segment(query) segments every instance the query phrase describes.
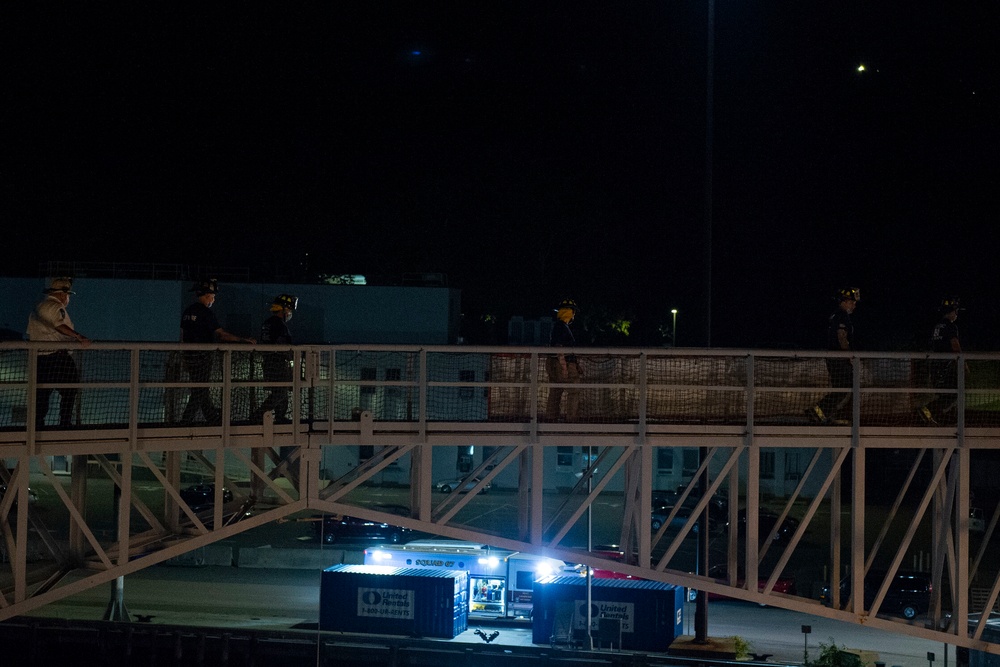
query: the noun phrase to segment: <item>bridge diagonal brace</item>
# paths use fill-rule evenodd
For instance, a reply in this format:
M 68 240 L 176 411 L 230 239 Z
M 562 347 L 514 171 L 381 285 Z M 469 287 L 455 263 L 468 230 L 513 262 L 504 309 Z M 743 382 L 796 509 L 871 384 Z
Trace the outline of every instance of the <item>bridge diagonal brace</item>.
M 556 534 L 549 542 L 549 547 L 558 547 L 561 541 L 583 515 L 594 501 L 608 484 L 616 473 L 629 459 L 637 449 L 636 444 L 623 449 L 611 465 L 608 470 L 591 490 L 584 500 L 571 515 Z M 605 455 L 613 450 L 606 448 L 598 457 L 595 462 L 581 478 L 574 490 L 580 487 L 580 484 L 585 484 Z
M 299 487 L 300 481 L 295 473 L 295 468 L 292 464 L 300 459 L 302 448 L 298 446 L 292 449 L 287 455 L 283 456 L 276 452 L 273 447 L 264 447 L 267 458 L 276 466 L 268 473 L 271 479 L 276 479 L 282 477 L 286 477 L 294 486 Z
M 737 461 L 740 454 L 740 448 L 734 448 L 730 453 L 729 457 L 724 465 L 724 471 L 718 475 L 715 482 L 710 485 L 703 498 L 699 499 L 687 522 L 680 532 L 672 545 L 678 548 L 692 528 L 698 523 L 700 516 L 710 499 L 721 485 L 726 475 Z M 651 547 L 655 547 L 669 528 L 693 490 L 695 486 L 689 484 L 684 489 L 664 521 L 651 540 Z M 712 460 L 720 449 L 719 447 L 711 447 L 692 479 L 699 479 L 708 468 Z M 678 537 L 681 542 L 676 542 Z M 668 561 L 660 561 L 662 564 Z
M 181 497 L 178 491 L 167 479 L 159 468 L 150 458 L 146 452 L 142 451 L 135 452 L 154 476 L 161 484 L 163 488 L 185 514 L 195 525 L 199 532 L 208 532 L 208 530 L 188 504 Z
M 766 594 L 770 593 L 804 535 L 807 528 L 815 515 L 835 477 L 828 475 L 808 506 L 806 513 L 782 553 L 767 581 L 763 592 Z M 814 470 L 824 452 L 822 449 L 817 449 L 802 477 L 793 497 L 793 499 L 797 496 Z M 785 515 L 784 513 L 775 524 L 778 525 L 784 521 Z M 758 565 L 762 564 L 763 556 L 762 551 Z M 848 450 L 843 450 L 845 457 Z
M 991 619 L 991 611 L 995 605 L 1000 594 L 1000 571 L 995 577 L 988 596 L 980 615 L 973 634 L 973 638 L 977 640 L 981 639 L 983 632 Z
M 49 481 L 57 495 L 67 509 L 72 521 L 76 522 L 84 537 L 107 568 L 111 568 L 113 565 L 108 555 L 102 547 L 90 528 L 85 519 L 57 479 L 44 457 L 38 457 L 38 465 Z
M 586 491 L 588 482 L 594 478 L 594 474 L 611 450 L 610 448 L 606 448 L 599 453 L 597 460 L 593 465 L 584 470 L 575 484 L 560 505 L 552 515 L 547 524 L 543 528 L 543 534 L 548 533 L 556 525 L 563 513 L 569 505 L 575 501 L 578 496 Z M 572 525 L 576 521 L 572 519 L 568 522 Z
M 464 476 L 459 484 L 459 488 L 464 488 L 471 479 L 480 479 L 466 494 L 449 494 L 432 511 L 439 517 L 443 516 L 449 505 L 460 502 L 462 498 L 474 497 L 504 469 L 513 462 L 511 459 L 512 455 L 519 456 L 527 447 L 522 446 L 512 449 L 508 446 L 498 448 L 489 456 L 485 458 L 478 466 Z M 411 479 L 411 484 L 415 483 Z
M 998 503 L 994 510 L 992 516 L 983 536 L 981 545 L 969 573 L 970 580 L 974 579 L 982 558 L 987 551 L 991 543 L 992 537 L 996 529 L 1000 515 L 1000 503 Z
M 234 448 L 230 450 L 232 454 L 242 461 L 255 476 L 262 481 L 283 500 L 285 504 L 290 504 L 296 500 L 286 493 L 286 491 L 279 486 L 258 466 L 242 451 Z
M 152 510 L 139 498 L 133 493 L 130 494 L 129 503 L 134 507 L 148 524 L 156 530 L 160 532 L 166 532 L 164 527 Z M 115 467 L 104 454 L 95 454 L 94 457 L 100 466 L 108 475 L 114 484 L 121 488 L 123 481 L 121 474 L 115 468 Z
M 704 510 L 710 499 L 714 495 L 725 480 L 731 469 L 738 463 L 741 453 L 741 448 L 733 448 L 715 479 L 709 486 L 684 525 L 679 531 L 654 569 L 662 572 L 683 543 L 683 541 L 700 519 L 700 515 Z M 664 531 L 681 506 L 683 500 L 679 500 L 668 519 L 657 533 L 657 541 L 661 538 Z M 695 478 L 703 474 L 712 458 L 719 448 L 712 448 L 699 468 Z
M 459 498 L 449 510 L 433 518 L 433 524 L 446 524 L 466 505 L 472 500 L 478 492 L 507 466 L 517 459 L 527 447 L 526 443 L 512 448 L 495 467 L 487 472 L 474 487 L 467 494 L 461 494 L 456 491 L 452 494 Z
M 319 493 L 319 500 L 332 502 L 336 502 L 378 473 L 416 448 L 416 443 L 402 446 L 388 448 L 379 452 L 363 466 L 357 468 L 338 479 L 333 481 Z M 372 461 L 377 461 L 372 465 L 366 465 Z
M 866 573 L 873 563 L 890 528 L 917 473 L 922 460 L 928 450 L 925 448 L 919 451 L 909 470 L 908 475 L 906 479 L 898 492 L 893 504 L 885 519 L 881 530 L 873 545 L 865 563 Z
M 923 518 L 946 471 L 950 460 L 956 447 L 945 448 L 945 453 L 941 458 L 922 498 L 916 509 L 906 532 L 891 563 L 887 569 L 885 580 L 881 584 L 873 600 L 869 611 L 872 616 L 876 615 L 884 599 L 911 542 L 917 531 L 920 522 Z M 856 594 L 856 590 L 863 589 L 863 582 L 852 582 L 858 585 L 852 585 L 852 597 Z

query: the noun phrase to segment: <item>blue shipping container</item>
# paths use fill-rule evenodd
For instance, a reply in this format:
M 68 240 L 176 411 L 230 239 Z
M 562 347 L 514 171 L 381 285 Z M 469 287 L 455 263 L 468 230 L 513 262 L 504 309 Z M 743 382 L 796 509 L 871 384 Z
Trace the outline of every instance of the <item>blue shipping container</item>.
M 319 628 L 325 631 L 394 634 L 421 637 L 453 638 L 467 629 L 468 615 L 469 575 L 463 571 L 441 571 L 366 565 L 335 565 L 323 571 L 321 579 Z
M 684 587 L 646 580 L 604 579 L 592 579 L 591 600 L 591 634 L 597 646 L 599 633 L 602 628 L 620 628 L 620 649 L 664 652 L 683 631 Z M 578 576 L 550 576 L 535 582 L 533 592 L 533 644 L 547 644 L 561 640 L 570 640 L 574 631 L 578 633 L 586 631 L 587 601 L 586 579 Z M 619 623 L 602 623 L 602 619 L 608 619 Z M 602 637 L 603 642 L 610 641 L 609 637 Z

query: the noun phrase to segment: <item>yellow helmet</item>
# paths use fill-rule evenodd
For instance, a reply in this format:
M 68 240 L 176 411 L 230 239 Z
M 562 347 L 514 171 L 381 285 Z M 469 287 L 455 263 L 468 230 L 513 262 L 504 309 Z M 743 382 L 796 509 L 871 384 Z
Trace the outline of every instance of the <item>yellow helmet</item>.
M 566 308 L 570 309 L 574 311 L 574 313 L 578 311 L 578 307 L 575 300 L 569 299 L 563 299 L 555 309 L 557 311 Z
M 286 309 L 294 311 L 297 308 L 298 298 L 292 295 L 286 294 L 282 294 L 274 298 L 272 305 L 271 310 L 277 312 Z
M 848 301 L 846 300 L 860 301 L 860 288 L 843 288 L 838 291 L 837 297 L 839 301 Z

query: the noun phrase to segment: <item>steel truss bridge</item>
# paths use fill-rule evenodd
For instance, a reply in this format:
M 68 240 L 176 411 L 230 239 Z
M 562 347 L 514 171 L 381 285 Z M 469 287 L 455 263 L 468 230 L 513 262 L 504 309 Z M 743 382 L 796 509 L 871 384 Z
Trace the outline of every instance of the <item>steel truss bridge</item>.
M 576 349 L 583 377 L 574 385 L 549 377 L 553 348 L 441 346 L 185 346 L 150 343 L 99 343 L 72 352 L 80 377 L 38 380 L 37 358 L 56 349 L 50 343 L 0 342 L 0 532 L 0 621 L 264 524 L 318 512 L 346 514 L 444 536 L 548 555 L 630 575 L 996 653 L 1000 645 L 983 638 L 1000 591 L 1000 565 L 995 558 L 998 497 L 989 497 L 1000 458 L 1000 354 L 842 353 L 696 349 Z M 934 584 L 928 610 L 908 621 L 887 608 L 893 574 L 906 568 L 926 571 Z M 435 493 L 435 476 L 456 470 L 456 451 L 478 450 L 463 471 L 469 493 Z M 403 517 L 370 502 L 367 491 L 391 478 L 408 498 Z M 622 544 L 623 563 L 580 548 L 581 530 Z M 827 394 L 844 402 L 835 422 L 815 423 L 806 413 Z M 180 493 L 193 480 L 214 484 L 214 502 L 193 508 Z M 190 395 L 206 392 L 222 415 L 184 414 Z M 194 350 L 211 359 L 211 374 L 194 383 L 185 366 Z M 50 488 L 59 501 L 43 511 L 31 502 L 30 481 Z M 851 364 L 850 386 L 831 387 L 827 360 Z M 258 415 L 270 393 L 289 399 L 288 413 Z M 830 587 L 829 604 L 822 603 L 801 573 Z M 73 400 L 72 424 L 59 426 L 59 400 Z M 99 483 L 114 490 L 111 513 L 95 491 Z M 796 594 L 774 590 L 789 575 L 800 583 Z M 650 520 L 653 503 L 668 503 L 658 526 Z M 53 390 L 51 407 L 35 403 L 38 390 Z M 502 492 L 510 499 L 506 515 L 491 500 Z M 932 401 L 934 422 L 922 420 L 919 408 Z M 615 514 L 592 523 L 601 503 Z M 724 518 L 707 519 L 710 506 L 723 507 Z M 264 373 L 276 358 L 287 374 Z M 660 491 L 678 487 L 667 502 Z M 88 571 L 82 580 L 64 575 Z

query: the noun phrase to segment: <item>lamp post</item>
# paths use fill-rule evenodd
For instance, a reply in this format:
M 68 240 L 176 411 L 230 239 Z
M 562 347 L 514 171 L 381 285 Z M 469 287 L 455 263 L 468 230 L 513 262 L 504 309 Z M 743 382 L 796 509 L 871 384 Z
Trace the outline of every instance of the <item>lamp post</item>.
M 677 317 L 678 309 L 671 309 L 672 319 L 672 342 L 674 347 L 677 347 L 677 340 L 676 336 L 677 326 Z

